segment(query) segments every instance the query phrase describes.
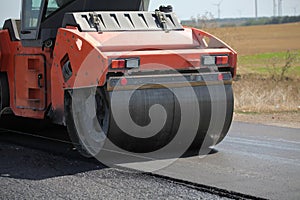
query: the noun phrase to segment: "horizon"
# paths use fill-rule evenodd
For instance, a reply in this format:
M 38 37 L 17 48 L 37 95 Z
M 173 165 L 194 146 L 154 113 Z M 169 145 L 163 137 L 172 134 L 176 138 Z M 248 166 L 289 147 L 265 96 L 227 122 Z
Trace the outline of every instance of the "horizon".
M 218 7 L 216 4 L 220 3 L 220 19 L 252 18 L 255 18 L 255 9 L 254 0 L 245 0 L 241 1 L 237 0 L 218 0 L 208 1 L 190 0 L 186 1 L 178 0 L 151 0 L 149 10 L 154 10 L 161 5 L 172 5 L 175 12 L 181 20 L 190 20 L 192 17 L 211 16 L 215 19 L 218 19 Z M 2 28 L 5 20 L 11 18 L 20 18 L 21 6 L 21 0 L 12 0 L 8 1 L 1 2 L 0 17 L 0 22 Z M 300 2 L 296 0 L 284 0 L 282 7 L 282 16 L 300 16 Z M 274 16 L 273 4 L 273 0 L 258 1 L 258 17 L 270 17 Z M 278 15 L 278 10 L 276 10 L 276 15 Z

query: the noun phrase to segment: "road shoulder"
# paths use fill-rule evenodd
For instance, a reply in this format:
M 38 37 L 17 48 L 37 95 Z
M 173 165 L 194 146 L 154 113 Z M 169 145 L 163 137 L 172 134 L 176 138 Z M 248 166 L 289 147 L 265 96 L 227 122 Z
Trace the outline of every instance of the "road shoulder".
M 267 113 L 234 113 L 234 121 L 241 122 L 253 123 L 260 124 L 276 126 L 282 127 L 295 128 L 300 128 L 300 113 L 299 111 L 297 112 L 287 112 Z

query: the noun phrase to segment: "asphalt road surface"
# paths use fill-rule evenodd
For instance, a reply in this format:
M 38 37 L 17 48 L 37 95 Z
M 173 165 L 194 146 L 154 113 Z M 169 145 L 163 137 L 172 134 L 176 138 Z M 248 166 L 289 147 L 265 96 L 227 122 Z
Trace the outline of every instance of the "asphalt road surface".
M 47 133 L 43 133 L 42 137 L 52 134 L 58 136 L 52 141 L 40 139 L 36 142 L 35 137 L 31 137 L 0 132 L 0 199 L 72 199 L 76 198 L 101 199 L 207 199 L 222 199 L 217 195 L 206 193 L 171 181 L 149 176 L 125 169 L 107 168 L 96 161 L 80 157 L 69 143 L 57 143 L 56 139 L 66 141 L 66 134 L 60 134 L 65 130 L 49 129 Z M 194 156 L 178 159 L 174 164 L 153 173 L 174 178 L 241 193 L 271 199 L 300 199 L 300 130 L 235 122 L 232 127 L 228 136 L 222 143 L 215 148 L 215 152 L 205 157 Z M 155 161 L 159 165 L 161 161 Z M 22 126 L 21 130 L 26 130 Z
M 290 199 L 300 200 L 300 129 L 284 128 L 254 124 L 240 123 L 234 122 L 228 136 L 222 143 L 215 148 L 218 152 L 207 156 L 203 158 L 196 157 L 184 158 L 180 159 L 172 165 L 156 173 L 178 178 L 216 187 L 270 199 Z
M 202 192 L 196 189 L 177 184 L 173 182 L 124 169 L 106 168 L 100 164 L 84 160 L 71 159 L 23 147 L 0 142 L 0 153 L 1 157 L 0 172 L 0 199 L 81 199 L 213 199 L 229 199 L 220 197 L 220 196 Z

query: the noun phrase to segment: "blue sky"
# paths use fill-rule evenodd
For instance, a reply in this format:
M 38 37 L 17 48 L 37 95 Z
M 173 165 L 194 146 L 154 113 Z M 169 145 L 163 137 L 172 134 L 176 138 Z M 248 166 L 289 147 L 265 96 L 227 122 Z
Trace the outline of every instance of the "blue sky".
M 152 0 L 150 5 L 150 9 L 153 10 L 161 5 L 173 5 L 174 9 L 178 16 L 182 19 L 190 19 L 192 16 L 203 15 L 208 12 L 213 14 L 216 18 L 218 15 L 217 6 L 213 5 L 220 2 L 220 0 Z M 250 17 L 254 17 L 254 0 L 223 0 L 220 7 L 221 9 L 221 18 Z M 0 26 L 2 26 L 5 19 L 10 18 L 19 18 L 20 14 L 21 0 L 2 0 L 0 8 Z M 283 15 L 300 15 L 300 0 L 283 0 Z M 258 0 L 258 16 L 273 16 L 273 0 Z
M 173 5 L 174 9 L 178 16 L 182 19 L 188 19 L 192 16 L 202 15 L 207 12 L 212 13 L 216 18 L 218 15 L 218 8 L 213 4 L 218 4 L 222 0 L 152 0 L 150 6 L 152 10 L 157 7 L 161 4 L 169 4 Z M 221 14 L 221 18 L 251 17 L 255 17 L 255 0 L 223 0 L 220 6 Z M 283 0 L 283 15 L 300 15 L 300 0 Z M 258 16 L 273 16 L 273 0 L 258 0 Z M 276 0 L 277 4 L 278 0 Z

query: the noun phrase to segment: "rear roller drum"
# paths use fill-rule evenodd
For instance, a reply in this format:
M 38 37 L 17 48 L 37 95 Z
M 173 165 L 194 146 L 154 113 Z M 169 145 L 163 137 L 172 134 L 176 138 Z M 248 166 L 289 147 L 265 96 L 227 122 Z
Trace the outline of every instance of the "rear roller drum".
M 188 119 L 191 124 L 182 131 L 185 135 L 187 140 L 193 139 L 187 147 L 184 142 L 175 140 L 180 126 L 186 119 L 182 118 L 182 113 L 184 108 L 180 106 L 179 100 L 170 89 L 166 88 L 158 89 L 152 89 L 136 90 L 131 97 L 129 107 L 130 116 L 136 124 L 143 127 L 148 125 L 151 121 L 149 117 L 150 108 L 158 104 L 163 107 L 167 115 L 166 121 L 162 129 L 155 135 L 147 138 L 135 137 L 121 130 L 115 120 L 115 116 L 111 116 L 109 133 L 108 138 L 117 146 L 127 151 L 137 153 L 148 153 L 157 151 L 172 143 L 172 150 L 176 151 L 195 150 L 206 149 L 219 143 L 224 139 L 230 127 L 233 113 L 233 94 L 231 85 L 214 85 L 210 86 L 201 86 L 193 88 L 197 99 L 181 98 L 182 104 L 197 103 L 199 106 L 200 118 L 199 122 L 192 118 L 193 114 L 191 113 Z M 126 91 L 119 91 L 120 95 L 117 101 L 118 110 L 122 113 L 123 107 L 128 106 L 121 97 L 126 95 Z M 189 98 L 189 92 L 185 92 L 186 88 L 180 88 L 181 92 L 180 94 Z M 190 128 L 191 125 L 199 124 L 195 134 Z
M 230 127 L 233 113 L 233 94 L 231 85 L 217 85 L 213 86 L 205 86 L 193 87 L 196 99 L 182 98 L 185 104 L 191 101 L 196 102 L 199 106 L 200 118 L 199 125 L 194 136 L 189 134 L 193 134 L 188 126 L 183 131 L 186 137 L 191 136 L 193 140 L 188 144 L 174 140 L 178 132 L 180 124 L 182 123 L 182 111 L 178 99 L 169 88 L 153 89 L 148 89 L 136 90 L 130 98 L 129 105 L 123 100 L 127 95 L 128 91 L 115 91 L 114 105 L 111 105 L 112 94 L 106 92 L 103 88 L 93 89 L 80 89 L 66 92 L 65 100 L 66 123 L 71 138 L 74 144 L 81 154 L 88 157 L 97 155 L 104 145 L 107 138 L 115 145 L 119 148 L 131 153 L 148 153 L 160 150 L 171 143 L 174 151 L 184 151 L 188 149 L 198 150 L 201 148 L 207 148 L 221 142 L 226 135 Z M 120 128 L 116 120 L 116 116 L 122 116 L 121 121 L 126 121 L 130 117 L 137 126 L 146 127 L 151 121 L 149 117 L 150 108 L 155 105 L 160 105 L 164 110 L 167 117 L 163 126 L 156 134 L 148 137 L 141 137 L 143 133 L 139 133 L 140 137 L 131 135 L 135 126 L 128 125 L 127 130 Z M 128 106 L 130 116 L 124 115 L 123 114 Z M 112 113 L 111 106 L 117 106 L 116 113 Z M 198 124 L 193 118 L 189 118 L 189 123 Z M 186 96 L 185 88 L 181 88 L 181 95 Z

